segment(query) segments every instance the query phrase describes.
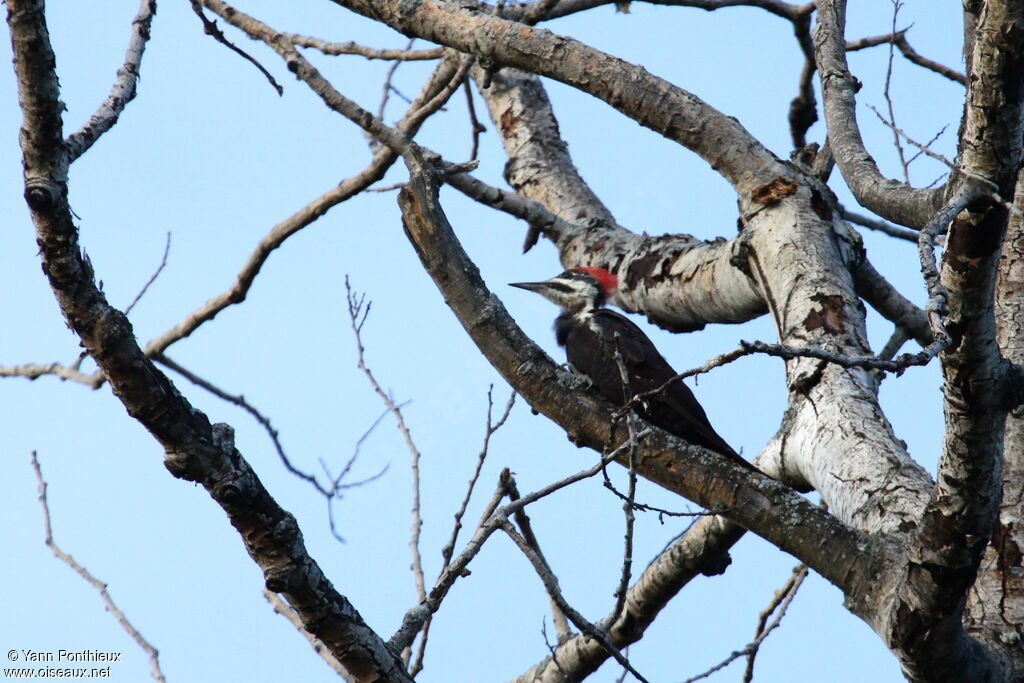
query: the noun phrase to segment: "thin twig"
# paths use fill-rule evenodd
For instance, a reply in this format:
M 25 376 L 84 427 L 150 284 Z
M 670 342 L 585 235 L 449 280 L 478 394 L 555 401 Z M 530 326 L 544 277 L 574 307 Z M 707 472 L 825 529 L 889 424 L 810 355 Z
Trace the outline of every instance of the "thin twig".
M 263 596 L 272 607 L 274 612 L 284 617 L 297 630 L 304 636 L 314 650 L 328 665 L 332 669 L 348 683 L 358 683 L 358 679 L 351 675 L 333 655 L 321 640 L 307 631 L 298 615 L 279 595 L 264 588 Z
M 63 381 L 73 381 L 95 389 L 102 385 L 104 377 L 101 371 L 90 374 L 83 373 L 72 367 L 56 362 L 43 364 L 31 363 L 12 366 L 0 366 L 0 377 L 21 377 L 31 380 L 35 380 L 41 377 L 52 375 L 57 377 Z
M 400 182 L 398 183 L 394 183 L 386 186 L 380 187 L 372 187 L 365 190 L 367 192 L 380 193 L 389 192 L 402 189 L 407 184 L 404 182 Z
M 223 310 L 246 299 L 247 293 L 271 254 L 293 235 L 310 225 L 335 206 L 357 195 L 382 178 L 398 156 L 391 148 L 378 150 L 369 164 L 359 173 L 346 179 L 273 227 L 259 242 L 229 288 L 207 301 L 178 324 L 149 342 L 143 351 L 150 357 L 165 350 L 174 343 L 190 335 L 203 324 L 213 319 Z M 447 70 L 447 64 L 442 62 L 438 67 L 413 104 L 394 130 L 395 137 L 414 136 L 431 112 L 423 103 L 440 106 L 437 96 L 438 92 L 447 92 L 449 83 L 439 78 Z
M 966 85 L 966 78 L 964 74 L 935 61 L 922 56 L 913 49 L 906 38 L 909 27 L 891 34 L 864 38 L 846 43 L 846 51 L 856 51 L 880 45 L 894 43 L 908 61 L 930 70 L 946 78 L 962 85 Z
M 752 681 L 754 661 L 761 645 L 771 632 L 779 626 L 799 588 L 807 575 L 807 568 L 802 564 L 797 566 L 785 584 L 775 593 L 771 602 L 759 615 L 759 620 L 754 640 L 741 649 L 733 652 L 722 661 L 702 673 L 687 679 L 683 683 L 693 683 L 708 677 L 727 666 L 740 657 L 746 656 L 748 660 L 744 678 L 745 683 Z M 766 627 L 767 620 L 778 609 L 778 613 L 772 623 Z
M 57 545 L 53 538 L 50 511 L 48 506 L 47 491 L 48 485 L 43 477 L 36 451 L 31 453 L 31 462 L 36 478 L 39 494 L 38 499 L 42 509 L 45 534 L 45 543 L 55 556 L 70 567 L 98 592 L 106 608 L 115 618 L 121 626 L 146 654 L 149 660 L 153 679 L 161 683 L 167 683 L 160 667 L 158 650 L 144 638 L 130 622 L 125 614 L 114 602 L 107 589 L 107 584 L 99 580 Z
M 540 544 L 532 527 L 531 521 L 524 508 L 519 508 L 513 512 L 513 517 L 520 530 L 524 539 L 546 566 L 547 562 L 541 549 Z M 565 613 L 554 599 L 550 599 L 551 603 L 553 618 L 558 636 L 559 643 L 563 642 L 573 635 Z M 510 474 L 502 478 L 502 484 L 507 498 L 514 503 L 521 498 L 514 477 Z
M 337 541 L 344 543 L 346 539 L 338 532 L 334 514 L 333 504 L 341 495 L 342 491 L 363 486 L 377 480 L 387 472 L 389 466 L 385 465 L 379 472 L 363 479 L 352 482 L 344 482 L 345 478 L 350 472 L 360 453 L 361 446 L 387 413 L 387 410 L 377 418 L 357 442 L 353 454 L 337 476 L 332 476 L 322 458 L 320 462 L 330 482 L 326 487 L 315 476 L 297 468 L 286 454 L 278 432 L 273 426 L 269 418 L 262 413 L 242 395 L 234 395 L 220 388 L 172 360 L 163 353 L 153 359 L 181 375 L 196 385 L 221 399 L 241 408 L 250 414 L 267 432 L 282 463 L 291 474 L 308 483 L 326 499 L 330 531 Z
M 623 612 L 631 575 L 633 547 L 634 515 L 636 484 L 636 417 L 634 411 L 627 411 L 626 418 L 630 446 L 628 454 L 628 490 L 623 505 L 625 518 L 624 551 L 619 583 L 614 593 L 616 602 L 612 612 L 612 620 L 616 622 Z M 618 331 L 614 337 L 614 357 L 626 395 L 622 400 L 628 400 L 630 392 L 630 378 L 620 348 L 621 341 Z M 606 469 L 604 473 L 606 482 L 610 483 Z
M 166 235 L 166 242 L 161 261 L 156 270 L 124 310 L 126 317 L 137 304 L 145 294 L 150 286 L 153 284 L 166 266 L 168 261 L 169 252 L 171 245 L 171 233 L 169 230 Z
M 541 579 L 549 595 L 552 599 L 580 631 L 598 641 L 604 649 L 636 678 L 643 683 L 648 681 L 632 665 L 626 657 L 614 645 L 605 633 L 588 621 L 579 613 L 569 605 L 560 591 L 556 578 L 543 558 L 535 552 L 507 519 L 503 519 L 499 523 L 500 528 L 507 534 L 526 556 Z
M 511 475 L 507 469 L 503 471 L 499 479 L 499 485 L 482 515 L 481 520 L 462 552 L 455 556 L 436 581 L 426 600 L 410 610 L 404 615 L 402 624 L 388 642 L 393 651 L 402 651 L 411 643 L 427 618 L 438 610 L 455 581 L 464 574 L 468 565 L 481 549 L 484 543 L 498 527 L 501 520 L 505 520 L 517 510 L 575 483 L 596 475 L 610 462 L 619 457 L 629 446 L 628 441 L 605 455 L 592 467 L 541 488 L 499 508 L 497 508 L 505 494 L 505 480 Z M 638 440 L 645 438 L 652 430 L 645 428 L 636 435 Z
M 557 658 L 557 646 L 551 643 L 548 637 L 546 626 L 546 618 L 541 623 L 541 632 L 542 638 L 556 669 L 560 672 L 563 672 Z
M 985 196 L 1006 209 L 1013 215 L 1024 215 L 1012 202 L 1007 201 L 1000 195 L 998 186 L 994 181 L 962 168 L 943 155 L 933 151 L 926 145 L 918 142 L 888 121 L 873 106 L 867 105 L 885 125 L 893 129 L 893 131 L 913 146 L 918 148 L 925 155 L 944 164 L 952 171 L 986 188 Z
M 466 97 L 468 113 L 471 126 L 471 149 L 469 157 L 470 160 L 476 160 L 478 155 L 480 135 L 488 130 L 479 121 L 476 112 L 472 89 L 468 80 L 463 82 L 463 85 Z
M 637 477 L 636 467 L 635 428 L 635 418 L 632 413 L 628 417 L 627 422 L 631 437 L 630 441 L 628 474 L 629 478 L 628 490 L 623 505 L 625 520 L 624 545 L 622 564 L 619 583 L 614 594 L 616 602 L 613 612 L 613 619 L 617 620 L 624 610 L 626 597 L 630 581 L 633 556 L 633 538 L 635 518 L 634 514 Z
M 895 225 L 883 220 L 871 217 L 849 210 L 844 207 L 840 207 L 840 213 L 843 219 L 870 229 L 882 232 L 893 237 L 916 244 L 918 239 L 919 233 L 918 231 Z
M 744 683 L 750 683 L 753 679 L 755 660 L 761 645 L 770 633 L 779 626 L 789 606 L 808 574 L 808 570 L 805 565 L 801 564 L 795 568 L 786 582 L 775 594 L 769 605 L 760 613 L 754 641 L 747 648 L 747 664 L 744 676 Z M 777 615 L 770 624 L 766 626 L 767 621 L 776 610 L 779 610 Z
M 253 57 L 227 39 L 215 22 L 206 17 L 199 0 L 191 0 L 191 4 L 193 11 L 200 19 L 203 24 L 205 33 L 211 36 L 218 42 L 222 44 L 251 63 L 262 73 L 278 94 L 279 96 L 283 96 L 283 88 L 266 69 Z
M 242 394 L 234 395 L 218 387 L 179 364 L 164 354 L 159 354 L 154 360 L 184 377 L 194 384 L 223 400 L 241 408 L 251 415 L 265 430 L 272 442 L 281 462 L 290 473 L 313 486 L 319 493 L 325 496 L 331 496 L 331 492 L 320 483 L 315 476 L 298 469 L 288 457 L 280 440 L 278 431 L 273 426 L 269 418 L 252 405 Z
M 490 438 L 499 429 L 503 426 L 509 416 L 516 397 L 514 390 L 510 395 L 504 411 L 496 423 L 492 423 L 492 414 L 493 404 L 492 397 L 493 385 L 490 385 L 487 395 L 488 407 L 485 433 L 483 445 L 478 457 L 478 462 L 468 485 L 466 493 L 459 509 L 455 515 L 455 522 L 450 539 L 442 549 L 442 571 L 450 564 L 459 532 L 462 527 L 461 521 L 467 508 L 477 481 L 488 453 Z M 422 670 L 426 647 L 432 622 L 432 617 L 428 617 L 423 625 L 416 654 L 409 669 L 410 675 L 415 676 Z
M 894 44 L 890 41 L 888 58 L 883 90 L 883 96 L 888 108 L 889 118 L 893 125 L 893 133 L 894 143 L 904 176 L 904 180 L 909 186 L 909 168 L 899 136 L 895 131 L 895 118 L 893 102 L 890 93 L 890 89 L 895 49 Z M 891 0 L 893 8 L 892 21 L 892 33 L 896 34 L 896 23 L 899 12 L 903 5 L 900 0 Z
M 419 466 L 421 454 L 414 441 L 406 423 L 400 406 L 384 391 L 365 361 L 361 331 L 371 310 L 371 302 L 367 302 L 364 294 L 356 294 L 351 288 L 347 275 L 345 279 L 346 298 L 351 326 L 356 342 L 357 358 L 357 366 L 366 377 L 374 391 L 395 418 L 398 429 L 402 434 L 411 457 L 410 465 L 412 478 L 411 533 L 409 546 L 412 557 L 411 568 L 419 601 L 423 602 L 426 598 L 425 581 L 419 544 L 422 525 L 420 498 L 420 471 Z
M 677 518 L 694 518 L 712 516 L 727 513 L 729 509 L 705 510 L 694 512 L 688 511 L 684 512 L 665 509 L 633 500 L 631 506 L 634 511 L 649 512 L 657 514 L 660 522 L 664 523 L 664 517 Z M 603 473 L 604 479 L 603 486 L 625 503 L 629 501 L 630 497 L 616 488 L 608 475 L 607 467 Z
M 449 540 L 442 549 L 442 570 L 448 566 L 451 560 L 462 525 L 462 521 L 489 450 L 490 437 L 503 426 L 507 420 L 515 403 L 516 393 L 511 392 L 503 412 L 497 421 L 492 424 L 492 396 L 493 384 L 487 392 L 488 407 L 485 433 L 482 447 L 473 473 L 468 483 L 467 489 L 461 504 L 454 516 L 454 525 Z
M 397 92 L 392 85 L 392 80 L 397 68 L 403 63 L 399 60 L 395 60 L 388 68 L 382 88 L 382 94 L 377 113 L 377 118 L 383 121 L 386 107 L 390 94 L 393 90 Z M 416 40 L 411 38 L 404 49 L 405 52 L 409 52 Z M 375 138 L 371 138 L 374 147 L 380 142 Z
M 755 341 L 741 340 L 739 348 L 721 354 L 711 359 L 702 365 L 671 377 L 658 387 L 634 396 L 619 411 L 624 412 L 641 401 L 662 392 L 675 382 L 690 377 L 706 373 L 743 357 L 755 354 L 764 354 L 778 357 L 788 360 L 803 357 L 815 358 L 847 368 L 858 367 L 885 371 L 900 375 L 910 367 L 927 365 L 942 349 L 933 344 L 919 352 L 904 354 L 893 360 L 882 359 L 874 356 L 848 356 L 813 347 L 799 347 Z
M 444 48 L 438 47 L 421 50 L 399 49 L 386 49 L 366 47 L 352 41 L 340 42 L 329 42 L 315 37 L 292 33 L 283 33 L 282 38 L 299 47 L 313 48 L 326 55 L 334 56 L 345 55 L 358 55 L 370 60 L 409 61 L 422 61 L 438 59 L 443 56 Z
M 920 149 L 907 161 L 908 165 L 924 154 L 924 149 L 930 149 L 933 144 L 945 133 L 948 128 L 948 124 L 945 125 Z M 939 176 L 939 180 L 946 175 L 945 174 Z M 933 186 L 937 181 L 937 180 L 932 182 Z

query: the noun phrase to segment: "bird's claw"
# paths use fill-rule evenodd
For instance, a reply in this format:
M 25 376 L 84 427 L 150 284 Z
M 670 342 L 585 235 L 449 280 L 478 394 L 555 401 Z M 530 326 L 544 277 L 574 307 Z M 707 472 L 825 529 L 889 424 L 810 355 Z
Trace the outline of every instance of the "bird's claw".
M 593 388 L 593 381 L 586 375 L 580 372 L 570 363 L 566 363 L 561 366 L 566 372 L 560 376 L 560 383 L 574 391 L 579 390 L 589 390 Z

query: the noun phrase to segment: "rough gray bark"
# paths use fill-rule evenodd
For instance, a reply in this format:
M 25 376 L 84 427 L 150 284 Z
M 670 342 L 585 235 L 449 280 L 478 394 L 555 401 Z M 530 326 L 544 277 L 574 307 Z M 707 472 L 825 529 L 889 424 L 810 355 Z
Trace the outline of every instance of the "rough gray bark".
M 1024 523 L 1022 519 L 1024 490 L 1024 415 L 1019 407 L 1008 415 L 1003 436 L 1002 493 L 992 538 L 981 561 L 977 577 L 969 593 L 964 617 L 967 631 L 1002 660 L 1003 668 L 1021 670 L 1017 661 L 1024 632 L 1024 575 L 1020 570 L 1024 556 Z M 1024 363 L 1024 222 L 1019 214 L 1011 218 L 1003 249 L 996 289 L 996 308 L 997 342 L 1007 360 L 1019 364 Z M 1019 210 L 1024 210 L 1024 178 L 1018 177 L 1014 205 Z
M 12 0 L 6 4 L 24 122 L 21 134 L 26 198 L 36 230 L 44 270 L 65 319 L 102 370 L 129 414 L 143 425 L 166 450 L 166 468 L 177 477 L 200 483 L 223 509 L 242 539 L 248 553 L 263 571 L 268 589 L 283 594 L 299 615 L 307 631 L 317 636 L 350 671 L 364 680 L 410 681 L 402 662 L 365 623 L 350 601 L 337 592 L 307 552 L 294 517 L 278 506 L 233 444 L 233 430 L 226 424 L 213 424 L 181 395 L 167 377 L 141 351 L 126 316 L 110 305 L 96 284 L 92 267 L 80 250 L 67 198 L 68 151 L 63 140 L 60 98 L 53 51 L 50 47 L 42 0 Z

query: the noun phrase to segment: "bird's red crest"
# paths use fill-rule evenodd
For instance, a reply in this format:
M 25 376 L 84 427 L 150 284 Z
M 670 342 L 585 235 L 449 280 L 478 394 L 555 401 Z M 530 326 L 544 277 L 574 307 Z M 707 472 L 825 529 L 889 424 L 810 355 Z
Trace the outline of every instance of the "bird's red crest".
M 579 267 L 572 269 L 574 270 L 588 274 L 596 280 L 604 293 L 610 300 L 613 297 L 618 287 L 618 280 L 617 276 L 604 268 L 588 267 Z

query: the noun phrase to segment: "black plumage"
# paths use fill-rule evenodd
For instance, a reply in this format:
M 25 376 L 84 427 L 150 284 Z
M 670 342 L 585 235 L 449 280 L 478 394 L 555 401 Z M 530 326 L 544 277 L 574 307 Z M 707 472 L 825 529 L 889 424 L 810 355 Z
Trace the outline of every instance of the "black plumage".
M 673 379 L 677 374 L 642 330 L 625 316 L 600 306 L 614 293 L 615 275 L 600 269 L 574 269 L 541 283 L 518 283 L 513 286 L 538 292 L 564 309 L 555 322 L 556 341 L 565 348 L 568 362 L 591 381 L 595 389 L 610 402 L 621 407 L 638 395 L 654 392 L 638 401 L 633 406 L 637 414 L 646 421 L 691 443 L 705 447 L 749 467 L 754 467 L 739 456 L 712 427 L 705 412 L 691 391 L 681 379 Z M 624 383 L 616 352 L 621 357 L 628 383 Z
M 662 391 L 642 399 L 634 405 L 637 414 L 646 421 L 690 442 L 734 458 L 740 458 L 710 424 L 705 412 L 691 391 L 681 379 L 672 380 L 677 374 L 639 327 L 622 315 L 608 309 L 595 309 L 584 314 L 586 321 L 579 321 L 572 313 L 564 312 L 555 320 L 556 341 L 565 348 L 568 362 L 578 371 L 590 379 L 595 389 L 616 406 L 622 406 L 635 396 L 656 390 L 668 383 Z M 617 348 L 628 379 L 628 386 L 623 383 L 621 370 L 615 358 Z

